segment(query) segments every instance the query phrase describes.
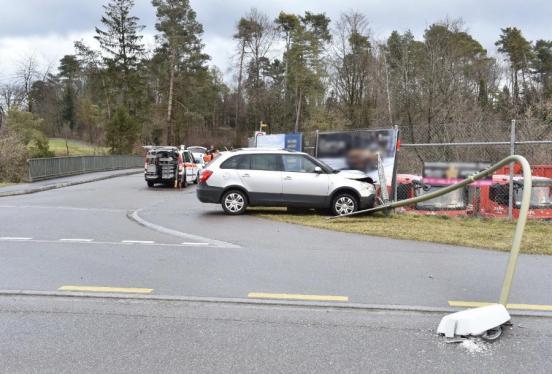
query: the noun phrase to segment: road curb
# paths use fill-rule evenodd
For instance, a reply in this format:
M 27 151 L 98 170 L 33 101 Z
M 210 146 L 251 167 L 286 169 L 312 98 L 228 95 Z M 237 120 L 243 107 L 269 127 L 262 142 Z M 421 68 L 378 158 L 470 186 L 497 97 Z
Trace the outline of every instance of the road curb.
M 148 221 L 142 218 L 139 214 L 143 209 L 139 209 L 127 213 L 127 217 L 131 220 L 143 226 L 158 232 L 178 237 L 187 240 L 193 240 L 197 241 L 206 242 L 213 245 L 217 247 L 226 248 L 241 248 L 241 246 L 231 243 L 218 240 L 195 235 L 182 232 L 159 225 Z
M 30 194 L 61 188 L 82 184 L 104 180 L 118 177 L 131 175 L 141 173 L 141 170 L 135 170 L 135 171 L 123 173 L 114 174 L 90 179 L 82 180 L 71 182 L 66 182 L 48 185 L 40 187 L 23 190 L 6 192 L 0 192 L 0 197 L 17 196 L 19 195 Z
M 187 296 L 157 295 L 123 294 L 108 293 L 62 292 L 22 290 L 0 290 L 0 297 L 11 297 L 15 296 L 36 297 L 72 298 L 91 299 L 101 299 L 147 301 L 180 302 L 215 304 L 248 305 L 253 306 L 269 306 L 292 307 L 345 310 L 356 310 L 378 312 L 399 312 L 430 313 L 437 314 L 457 312 L 464 309 L 459 308 L 385 304 L 373 304 L 351 303 L 304 301 L 290 300 L 281 300 L 237 298 L 211 297 Z M 528 311 L 510 310 L 510 316 L 552 318 L 552 314 L 539 312 Z

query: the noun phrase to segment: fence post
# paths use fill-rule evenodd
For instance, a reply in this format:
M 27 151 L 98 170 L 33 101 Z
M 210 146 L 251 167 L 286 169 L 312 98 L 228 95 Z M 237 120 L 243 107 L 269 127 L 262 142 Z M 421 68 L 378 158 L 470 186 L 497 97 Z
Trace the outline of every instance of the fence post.
M 513 219 L 513 208 L 514 198 L 513 196 L 514 190 L 513 186 L 514 186 L 513 180 L 514 174 L 513 166 L 514 168 L 514 163 L 509 163 L 509 188 L 508 211 L 508 219 L 511 220 Z M 515 155 L 516 126 L 516 119 L 511 120 L 510 152 L 510 156 Z

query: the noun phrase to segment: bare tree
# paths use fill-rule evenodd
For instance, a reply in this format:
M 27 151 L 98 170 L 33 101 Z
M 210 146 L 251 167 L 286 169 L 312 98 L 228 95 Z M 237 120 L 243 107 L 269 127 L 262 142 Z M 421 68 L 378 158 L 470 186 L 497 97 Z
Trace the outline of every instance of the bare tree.
M 41 77 L 37 60 L 34 54 L 33 55 L 29 55 L 23 58 L 18 61 L 18 68 L 16 72 L 16 81 L 21 87 L 23 95 L 23 99 L 26 103 L 28 112 L 32 112 L 32 100 L 30 99 L 30 95 L 33 83 Z
M 6 114 L 10 109 L 15 108 L 19 108 L 22 104 L 24 99 L 23 94 L 22 87 L 14 83 L 8 83 L 0 85 L 0 109 Z
M 368 23 L 364 15 L 354 11 L 342 14 L 336 25 L 334 41 L 332 47 L 332 65 L 333 69 L 332 80 L 332 85 L 338 100 L 343 104 L 344 115 L 348 118 L 353 126 L 367 126 L 369 121 L 369 106 L 367 105 L 368 87 L 372 80 L 370 76 L 374 58 L 370 41 Z
M 253 7 L 238 23 L 236 32 L 234 38 L 238 43 L 238 61 L 237 91 L 235 121 L 236 121 L 236 141 L 240 136 L 242 128 L 239 123 L 240 104 L 242 99 L 243 79 L 244 68 L 246 68 L 247 76 L 248 97 L 250 102 L 255 104 L 250 107 L 256 109 L 253 114 L 255 123 L 263 119 L 258 112 L 259 91 L 262 85 L 261 78 L 262 62 L 266 61 L 271 49 L 276 35 L 276 31 L 273 23 L 267 16 Z

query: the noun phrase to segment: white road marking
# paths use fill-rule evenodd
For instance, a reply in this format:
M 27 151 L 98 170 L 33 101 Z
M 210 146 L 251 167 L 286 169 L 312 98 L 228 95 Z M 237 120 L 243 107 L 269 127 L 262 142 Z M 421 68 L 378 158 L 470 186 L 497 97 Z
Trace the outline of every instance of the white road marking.
M 222 248 L 220 246 L 209 243 L 191 243 L 187 244 L 173 243 L 161 243 L 138 241 L 137 242 L 131 241 L 124 242 L 102 241 L 98 241 L 94 240 L 86 241 L 43 239 L 22 238 L 14 237 L 0 237 L 0 241 L 6 242 L 35 243 L 58 244 L 63 245 L 61 244 L 98 245 L 121 246 L 128 247 L 134 245 L 161 247 L 183 248 L 198 247 Z
M 0 205 L 0 208 L 6 208 L 29 209 L 40 209 L 55 210 L 53 209 L 62 210 L 85 211 L 92 211 L 105 212 L 114 213 L 127 212 L 126 210 L 122 209 L 101 208 L 85 207 L 79 207 L 57 206 L 35 205 Z
M 200 242 L 184 242 L 180 244 L 182 245 L 189 246 L 208 246 L 209 244 L 210 243 Z
M 148 241 L 132 240 L 123 240 L 120 242 L 130 244 L 153 244 L 156 242 L 152 241 Z
M 143 209 L 139 209 L 127 215 L 130 219 L 136 222 L 141 225 L 153 230 L 166 234 L 182 238 L 183 239 L 209 243 L 209 246 L 215 247 L 228 248 L 242 248 L 238 245 L 218 240 L 212 239 L 197 235 L 182 232 L 149 222 L 139 216 L 139 212 Z
M 59 239 L 59 241 L 70 242 L 89 242 L 93 241 L 93 239 L 77 238 L 61 238 L 63 239 Z
M 0 237 L 0 240 L 4 240 L 21 241 L 30 240 L 33 238 L 27 237 Z

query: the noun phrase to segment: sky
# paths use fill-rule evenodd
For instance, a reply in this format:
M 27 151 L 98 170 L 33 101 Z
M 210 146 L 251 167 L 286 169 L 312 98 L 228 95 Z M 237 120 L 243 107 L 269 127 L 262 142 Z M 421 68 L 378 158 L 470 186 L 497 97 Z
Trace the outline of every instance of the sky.
M 373 37 L 377 40 L 383 40 L 394 30 L 402 31 L 411 30 L 417 38 L 421 38 L 425 29 L 433 23 L 445 19 L 462 19 L 469 32 L 492 54 L 496 53 L 495 43 L 502 27 L 513 26 L 520 28 L 528 40 L 552 39 L 552 0 L 334 0 L 191 0 L 191 4 L 204 28 L 203 39 L 206 51 L 211 57 L 210 65 L 216 65 L 223 73 L 227 81 L 231 80 L 231 60 L 235 50 L 232 35 L 238 19 L 254 7 L 274 19 L 280 11 L 301 14 L 308 10 L 318 13 L 324 13 L 335 21 L 341 13 L 353 10 L 363 13 L 367 18 Z M 95 26 L 99 26 L 103 11 L 102 6 L 108 0 L 0 0 L 0 82 L 13 79 L 19 62 L 29 56 L 34 56 L 44 70 L 48 67 L 55 72 L 59 59 L 66 54 L 73 53 L 73 41 L 82 40 L 92 46 L 96 46 L 93 38 Z M 150 0 L 135 0 L 134 13 L 146 27 L 144 31 L 144 43 L 150 47 L 154 46 L 155 22 L 155 13 Z

